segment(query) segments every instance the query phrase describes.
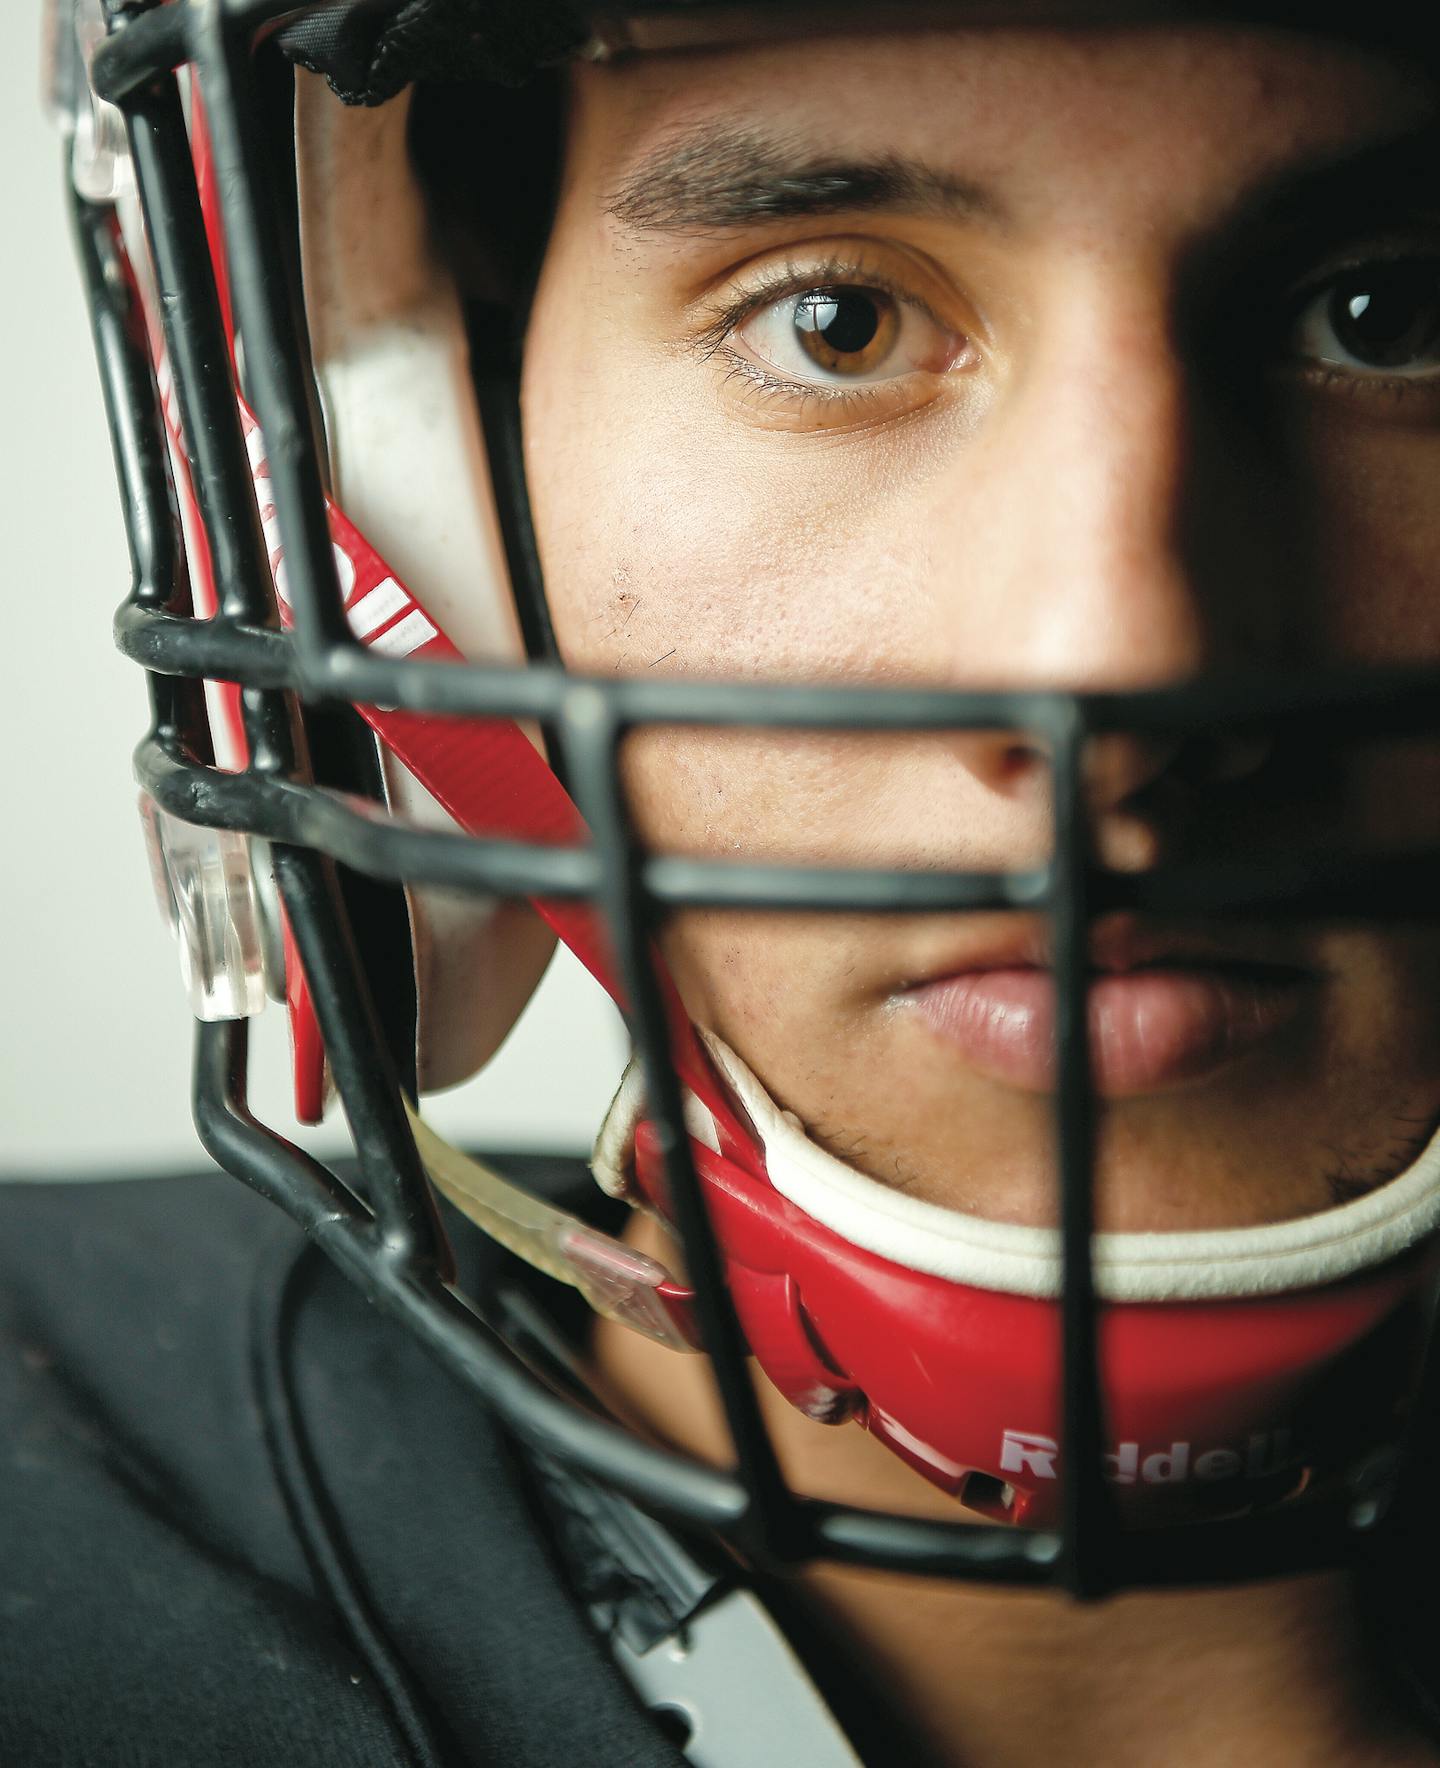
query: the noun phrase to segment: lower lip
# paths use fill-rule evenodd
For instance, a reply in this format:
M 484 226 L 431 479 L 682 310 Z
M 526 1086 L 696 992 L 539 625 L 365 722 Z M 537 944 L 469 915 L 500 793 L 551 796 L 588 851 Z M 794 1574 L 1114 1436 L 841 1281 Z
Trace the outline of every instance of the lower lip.
M 1296 1016 L 1304 1000 L 1306 978 L 1289 974 L 1252 974 L 1222 969 L 1155 968 L 1091 977 L 1087 991 L 1087 1019 L 1094 1088 L 1111 1098 L 1144 1094 L 1212 1074 L 1268 1040 Z M 909 991 L 905 995 L 933 1031 L 958 1051 L 976 1072 L 1027 1091 L 1051 1091 L 1054 1085 L 1056 992 L 1052 973 L 1037 968 L 962 973 Z

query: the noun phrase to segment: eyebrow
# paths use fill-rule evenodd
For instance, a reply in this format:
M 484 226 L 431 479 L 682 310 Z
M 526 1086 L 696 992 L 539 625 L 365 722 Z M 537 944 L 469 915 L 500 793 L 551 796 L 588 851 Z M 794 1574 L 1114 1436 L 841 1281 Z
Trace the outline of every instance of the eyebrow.
M 1401 134 L 1381 140 L 1341 146 L 1310 161 L 1282 168 L 1243 198 L 1239 217 L 1248 227 L 1285 229 L 1323 224 L 1340 216 L 1369 211 L 1381 227 L 1399 212 L 1440 208 L 1440 122 L 1432 118 Z
M 1248 191 L 1241 192 L 1237 207 L 1195 240 L 1190 259 L 1190 277 L 1202 279 L 1222 264 L 1267 263 L 1280 274 L 1300 273 L 1315 256 L 1352 242 L 1361 245 L 1372 235 L 1378 243 L 1388 231 L 1416 224 L 1433 229 L 1440 216 L 1440 124 L 1429 118 L 1413 129 L 1380 141 L 1338 146 L 1310 160 L 1282 167 Z
M 639 162 L 605 205 L 609 214 L 634 232 L 683 233 L 718 231 L 779 221 L 881 211 L 1004 224 L 1010 216 L 998 193 L 978 183 L 912 158 L 890 155 L 862 159 L 817 153 L 792 139 L 748 129 L 706 126 L 672 138 Z M 1436 206 L 1436 170 L 1440 163 L 1440 125 L 1433 120 L 1395 138 L 1321 155 L 1319 161 L 1283 169 L 1241 198 L 1238 212 L 1222 224 L 1225 232 L 1318 230 L 1340 210 L 1372 203 L 1381 226 L 1398 209 Z
M 992 191 L 921 161 L 890 155 L 871 159 L 819 154 L 801 143 L 755 131 L 709 126 L 668 140 L 633 169 L 606 205 L 610 215 L 638 233 L 715 231 L 778 221 L 882 210 L 957 219 L 1004 220 L 1004 209 Z

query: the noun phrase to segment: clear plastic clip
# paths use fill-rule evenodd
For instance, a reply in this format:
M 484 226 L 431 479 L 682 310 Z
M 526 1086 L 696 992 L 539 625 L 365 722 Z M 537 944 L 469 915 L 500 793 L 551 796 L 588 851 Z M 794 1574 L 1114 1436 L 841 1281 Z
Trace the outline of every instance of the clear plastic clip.
M 407 1103 L 415 1144 L 431 1180 L 444 1195 L 488 1235 L 537 1270 L 578 1290 L 595 1311 L 673 1350 L 691 1351 L 700 1347 L 693 1311 L 693 1294 L 664 1265 L 516 1185 L 485 1164 L 457 1150 L 431 1129 Z
M 182 972 L 196 1017 L 207 1022 L 254 1017 L 263 1010 L 268 995 L 282 992 L 273 929 L 267 922 L 264 897 L 252 858 L 252 841 L 245 834 L 190 825 L 164 810 L 146 793 L 139 799 L 155 887 L 162 915 L 178 939 Z
M 119 109 L 95 95 L 89 71 L 96 48 L 107 34 L 101 0 L 50 0 L 46 23 L 49 46 L 49 97 L 51 109 L 71 139 L 71 174 L 75 189 L 87 201 L 98 204 L 113 203 L 132 187 L 133 177 L 124 119 Z
M 674 1350 L 698 1349 L 698 1335 L 691 1316 L 691 1298 L 663 1264 L 616 1239 L 577 1221 L 558 1227 L 553 1240 L 555 1252 L 570 1274 L 570 1279 L 595 1312 Z

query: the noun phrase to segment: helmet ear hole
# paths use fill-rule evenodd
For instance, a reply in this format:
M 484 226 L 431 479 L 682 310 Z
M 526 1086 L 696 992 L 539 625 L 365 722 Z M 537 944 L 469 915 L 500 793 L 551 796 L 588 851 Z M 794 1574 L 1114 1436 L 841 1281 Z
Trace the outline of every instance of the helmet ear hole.
M 694 1724 L 691 1714 L 680 1706 L 669 1702 L 650 1707 L 649 1710 L 658 1727 L 675 1747 L 684 1750 L 690 1743 L 694 1734 Z
M 981 1471 L 973 1471 L 966 1475 L 957 1494 L 960 1503 L 966 1508 L 997 1521 L 1013 1521 L 1016 1496 L 1015 1488 L 995 1476 Z

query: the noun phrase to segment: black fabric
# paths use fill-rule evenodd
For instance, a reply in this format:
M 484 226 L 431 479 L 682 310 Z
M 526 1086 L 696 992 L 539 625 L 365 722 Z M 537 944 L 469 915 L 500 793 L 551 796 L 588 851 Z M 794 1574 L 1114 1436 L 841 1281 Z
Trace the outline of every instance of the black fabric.
M 583 0 L 407 0 L 393 12 L 349 2 L 324 8 L 285 28 L 278 38 L 285 53 L 303 66 L 324 74 L 347 104 L 380 104 L 414 81 L 484 81 L 515 86 L 573 54 L 591 36 L 588 20 L 595 13 L 702 11 L 708 3 L 723 8 L 727 0 L 644 0 L 632 7 L 600 8 Z M 1433 8 L 1406 0 L 1376 0 L 1362 8 L 1347 0 L 1176 0 L 1176 16 L 1259 21 L 1434 55 L 1440 40 L 1440 25 Z M 763 0 L 749 9 L 756 14 L 811 8 L 820 19 L 843 25 L 847 14 L 867 24 L 883 22 L 885 8 L 873 0 L 836 0 L 827 8 L 808 0 Z M 981 23 L 1066 14 L 1063 5 L 1052 8 L 1043 0 L 956 0 L 955 15 Z M 1135 5 L 1116 0 L 1112 11 L 1117 21 L 1137 15 Z
M 409 1336 L 377 1315 L 275 1211 L 226 1177 L 62 1186 L 0 1185 L 0 1763 L 36 1768 L 170 1768 L 494 1764 L 499 1768 L 680 1768 L 683 1758 L 641 1709 L 566 1589 L 508 1442 Z
M 389 99 L 405 85 L 417 80 L 486 81 L 507 85 L 522 83 L 539 69 L 565 58 L 586 41 L 586 7 L 569 5 L 566 0 L 409 0 L 392 15 L 344 4 L 323 9 L 283 29 L 279 41 L 285 53 L 305 67 L 324 74 L 346 103 L 373 105 Z

